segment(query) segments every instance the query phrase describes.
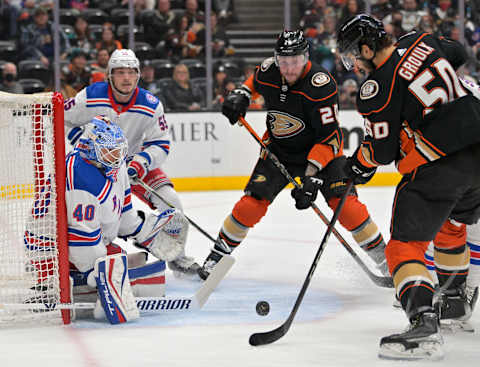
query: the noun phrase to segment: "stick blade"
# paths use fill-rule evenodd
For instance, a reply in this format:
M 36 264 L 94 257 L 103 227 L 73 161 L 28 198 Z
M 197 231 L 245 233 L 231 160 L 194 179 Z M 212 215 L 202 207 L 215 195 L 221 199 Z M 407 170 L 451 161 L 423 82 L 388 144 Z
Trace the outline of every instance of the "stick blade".
M 206 302 L 211 294 L 228 272 L 233 265 L 235 260 L 232 256 L 228 255 L 224 255 L 222 258 L 215 266 L 205 282 L 203 284 L 201 288 L 196 292 L 194 297 L 196 301 L 199 308 L 203 307 Z
M 252 334 L 249 339 L 249 344 L 253 346 L 259 346 L 263 345 L 270 344 L 278 340 L 285 335 L 288 329 L 283 324 L 281 326 L 273 330 L 267 332 L 257 333 Z

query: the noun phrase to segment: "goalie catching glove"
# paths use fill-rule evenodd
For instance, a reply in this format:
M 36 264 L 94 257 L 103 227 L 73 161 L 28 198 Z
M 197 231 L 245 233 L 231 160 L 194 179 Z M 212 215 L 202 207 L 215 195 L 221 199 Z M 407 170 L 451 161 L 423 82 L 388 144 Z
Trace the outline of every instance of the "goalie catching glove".
M 178 210 L 174 208 L 170 208 L 158 215 L 151 214 L 145 218 L 145 214 L 139 210 L 138 214 L 145 220 L 139 232 L 133 236 L 135 244 L 138 248 L 145 249 L 157 258 L 166 261 L 173 261 L 183 253 L 188 229 L 188 222 L 184 215 Z
M 243 88 L 237 88 L 230 92 L 230 94 L 226 97 L 224 102 L 222 106 L 222 114 L 226 116 L 229 120 L 230 124 L 235 125 L 240 117 L 240 116 L 244 117 L 248 108 L 250 104 L 250 93 L 247 89 Z

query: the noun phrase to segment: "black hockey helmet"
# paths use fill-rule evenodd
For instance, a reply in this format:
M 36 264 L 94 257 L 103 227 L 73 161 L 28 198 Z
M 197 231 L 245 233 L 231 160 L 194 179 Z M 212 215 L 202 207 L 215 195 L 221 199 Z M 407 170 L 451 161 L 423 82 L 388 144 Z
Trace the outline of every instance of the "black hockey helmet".
M 301 55 L 306 53 L 308 49 L 308 44 L 301 30 L 291 31 L 285 30 L 280 34 L 276 43 L 275 52 L 275 56 L 288 56 Z
M 340 26 L 338 33 L 338 46 L 344 66 L 348 70 L 352 69 L 356 58 L 360 55 L 360 45 L 365 44 L 375 52 L 376 50 L 377 41 L 383 38 L 387 35 L 382 22 L 371 16 L 366 14 L 360 14 L 351 18 Z

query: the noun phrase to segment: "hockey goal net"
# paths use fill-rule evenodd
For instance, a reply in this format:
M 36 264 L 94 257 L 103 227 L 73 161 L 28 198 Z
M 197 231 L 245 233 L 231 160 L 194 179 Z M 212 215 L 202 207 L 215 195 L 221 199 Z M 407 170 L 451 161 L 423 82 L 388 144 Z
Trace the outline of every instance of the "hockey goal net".
M 63 99 L 60 93 L 46 93 L 26 95 L 0 93 L 0 325 L 13 322 L 17 323 L 26 320 L 70 323 L 69 311 L 56 309 L 40 312 L 34 305 L 39 303 L 51 306 L 70 302 L 66 214 L 65 203 L 65 148 L 63 120 Z

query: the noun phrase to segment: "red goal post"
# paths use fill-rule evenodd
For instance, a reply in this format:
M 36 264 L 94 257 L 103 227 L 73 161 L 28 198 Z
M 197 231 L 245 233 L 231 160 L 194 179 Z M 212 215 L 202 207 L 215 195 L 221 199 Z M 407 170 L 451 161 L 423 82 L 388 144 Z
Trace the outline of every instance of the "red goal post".
M 66 324 L 70 323 L 70 309 L 59 309 L 47 312 L 38 312 L 38 308 L 25 309 L 25 304 L 34 303 L 54 304 L 71 302 L 69 274 L 67 226 L 65 198 L 65 148 L 63 106 L 63 99 L 60 93 L 14 94 L 0 92 L 0 324 L 33 320 L 38 321 L 61 321 Z

